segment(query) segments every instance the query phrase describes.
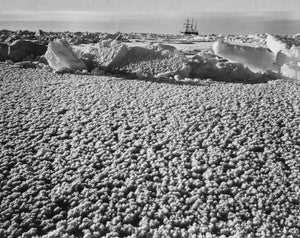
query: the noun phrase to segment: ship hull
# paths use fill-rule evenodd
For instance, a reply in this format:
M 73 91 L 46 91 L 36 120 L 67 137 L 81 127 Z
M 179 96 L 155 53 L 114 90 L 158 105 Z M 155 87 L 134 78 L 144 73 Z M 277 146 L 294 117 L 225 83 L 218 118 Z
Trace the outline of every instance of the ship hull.
M 186 32 L 180 32 L 183 33 L 185 35 L 199 35 L 199 33 L 197 32 L 190 32 L 184 31 Z

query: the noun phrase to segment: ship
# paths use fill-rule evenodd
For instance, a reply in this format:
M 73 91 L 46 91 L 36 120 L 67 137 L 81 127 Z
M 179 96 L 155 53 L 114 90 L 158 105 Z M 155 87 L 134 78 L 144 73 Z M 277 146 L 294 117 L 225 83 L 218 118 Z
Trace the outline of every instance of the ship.
M 197 28 L 197 22 L 194 23 L 194 19 L 193 18 L 191 19 L 187 18 L 184 23 L 185 31 L 181 32 L 182 33 L 185 35 L 199 35 Z

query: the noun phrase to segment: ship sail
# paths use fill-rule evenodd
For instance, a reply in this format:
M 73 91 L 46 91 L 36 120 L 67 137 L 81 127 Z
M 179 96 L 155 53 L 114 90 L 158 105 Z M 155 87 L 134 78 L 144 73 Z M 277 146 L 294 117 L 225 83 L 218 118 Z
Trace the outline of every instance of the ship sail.
M 197 23 L 195 20 L 195 24 L 194 26 L 194 21 L 193 17 L 192 19 L 187 18 L 183 25 L 184 25 L 185 29 L 184 33 L 183 31 L 182 33 L 186 35 L 198 35 L 197 27 Z

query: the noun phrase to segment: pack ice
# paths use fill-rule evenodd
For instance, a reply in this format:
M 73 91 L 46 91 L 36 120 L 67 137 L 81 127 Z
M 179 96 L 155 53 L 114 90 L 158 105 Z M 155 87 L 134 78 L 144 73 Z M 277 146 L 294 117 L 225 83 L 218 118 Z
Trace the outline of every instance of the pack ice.
M 89 69 L 91 69 L 97 66 L 104 67 L 102 68 L 108 67 L 121 60 L 126 54 L 128 50 L 126 45 L 116 40 L 108 39 L 106 39 L 94 45 L 93 44 L 89 44 L 73 45 L 72 48 L 77 57 L 83 60 L 89 67 Z
M 115 40 L 103 40 L 95 45 L 87 44 L 72 46 L 73 50 L 78 58 L 83 60 L 88 66 L 90 70 L 95 67 L 99 67 L 118 72 L 133 74 L 143 77 L 154 77 L 158 78 L 163 77 L 167 77 L 178 74 L 184 77 L 188 77 L 190 70 L 188 63 L 188 59 L 180 52 L 176 48 L 172 46 L 160 44 L 151 44 L 142 46 L 128 47 L 123 43 Z
M 50 66 L 58 72 L 66 72 L 74 70 L 83 70 L 87 68 L 85 63 L 76 56 L 73 51 L 69 44 L 66 40 L 57 40 L 49 43 L 48 46 L 45 56 Z
M 233 62 L 241 63 L 248 67 L 248 68 L 254 72 L 266 72 L 269 70 L 276 72 L 280 70 L 274 63 L 274 54 L 266 48 L 260 47 L 254 47 L 238 45 L 230 44 L 222 41 L 218 41 L 213 44 L 213 49 L 216 55 L 220 56 Z
M 241 63 L 230 62 L 219 57 L 214 54 L 209 52 L 205 53 L 206 52 L 201 52 L 191 58 L 190 67 L 191 65 L 191 71 L 190 76 L 196 78 L 210 78 L 214 80 L 226 81 L 231 82 L 248 82 L 246 83 L 254 82 L 252 83 L 259 82 L 266 82 L 269 80 L 273 79 L 273 74 L 260 73 L 256 73 L 252 71 L 247 67 L 246 67 Z
M 300 38 L 298 34 L 297 34 L 293 36 L 295 37 L 278 36 L 268 35 L 266 41 L 268 47 L 276 56 L 276 63 L 280 68 L 281 66 L 280 73 L 284 76 L 290 78 L 296 79 L 300 79 Z
M 300 62 L 299 62 L 296 64 L 295 62 L 292 62 L 284 64 L 281 68 L 281 74 L 286 77 L 294 79 L 296 79 L 300 80 Z
M 293 37 L 289 37 L 268 35 L 267 34 L 266 43 L 267 48 L 246 46 L 230 44 L 222 41 L 218 41 L 214 43 L 213 48 L 215 54 L 233 62 L 242 63 L 254 72 L 265 72 L 272 71 L 276 73 L 279 73 L 283 76 L 294 79 L 300 79 L 300 38 L 298 34 Z

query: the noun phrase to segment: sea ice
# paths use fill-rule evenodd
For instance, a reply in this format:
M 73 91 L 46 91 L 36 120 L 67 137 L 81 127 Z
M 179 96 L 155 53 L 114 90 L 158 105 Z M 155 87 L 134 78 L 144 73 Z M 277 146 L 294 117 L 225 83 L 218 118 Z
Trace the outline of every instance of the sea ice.
M 267 35 L 266 43 L 268 47 L 276 56 L 276 64 L 280 66 L 281 66 L 292 61 L 299 62 L 300 60 L 300 45 L 298 39 L 297 41 L 297 36 L 292 38 L 288 37 L 280 36 Z
M 128 50 L 127 46 L 119 41 L 110 39 L 106 39 L 108 40 L 103 40 L 97 44 L 93 45 L 94 44 L 88 44 L 76 45 L 72 46 L 73 49 L 78 58 L 82 59 L 89 67 L 91 69 L 95 66 L 108 67 L 121 60 L 126 54 Z
M 223 59 L 219 59 L 216 55 L 204 54 L 198 54 L 191 59 L 193 60 L 190 64 L 192 70 L 190 76 L 196 78 L 210 78 L 223 81 L 241 82 L 260 81 L 262 80 L 263 74 L 255 73 L 241 63 L 237 63 L 229 62 Z
M 86 64 L 81 60 L 77 58 L 72 49 L 66 40 L 56 40 L 58 41 L 51 42 L 48 44 L 48 48 L 46 52 L 45 56 L 50 66 L 58 72 L 65 72 L 75 70 L 83 70 L 87 68 Z
M 269 35 L 267 37 L 266 42 L 269 49 L 273 51 L 276 55 L 276 64 L 281 68 L 280 72 L 283 76 L 294 79 L 300 79 L 300 40 L 298 34 L 297 34 L 292 37 L 282 36 L 275 35 L 277 36 Z
M 17 62 L 30 59 L 39 56 L 44 55 L 47 49 L 47 47 L 38 43 L 32 41 L 26 40 L 16 40 L 10 44 L 8 50 L 8 58 L 14 62 Z
M 89 44 L 73 45 L 72 47 L 77 57 L 85 62 L 88 66 L 89 70 L 92 70 L 96 67 L 101 67 L 105 69 L 124 73 L 135 74 L 140 77 L 168 77 L 171 75 L 179 74 L 183 77 L 188 77 L 190 72 L 190 67 L 188 64 L 188 60 L 185 55 L 172 46 L 158 43 L 152 44 L 146 44 L 139 46 L 129 47 L 123 43 L 117 40 L 107 39 L 108 40 L 103 40 L 97 44 Z
M 97 62 L 102 66 L 108 67 L 116 62 L 120 61 L 126 54 L 128 50 L 127 46 L 123 43 L 120 42 L 116 40 L 105 40 L 107 41 L 103 41 L 98 44 L 99 50 L 99 55 L 97 58 Z
M 281 68 L 281 74 L 286 77 L 293 79 L 295 79 L 300 80 L 300 64 L 298 61 L 297 65 L 294 61 L 294 63 L 290 63 L 284 64 Z
M 266 40 L 267 47 L 273 52 L 276 54 L 281 51 L 284 51 L 289 49 L 290 47 L 290 43 L 282 37 L 270 35 L 268 33 Z
M 220 56 L 233 62 L 243 63 L 247 67 L 254 72 L 266 72 L 269 70 L 276 72 L 280 70 L 274 63 L 274 54 L 267 49 L 262 47 L 255 47 L 236 45 L 230 44 L 222 41 L 218 41 L 213 44 L 213 49 L 216 55 Z
M 113 69 L 123 72 L 130 73 L 134 72 L 138 72 L 139 76 L 143 75 L 146 77 L 156 77 L 154 78 L 168 77 L 172 75 L 178 74 L 184 77 L 189 77 L 190 67 L 188 64 L 188 60 L 183 53 L 179 51 L 173 46 L 157 43 L 141 46 L 129 47 L 128 51 L 123 58 L 113 65 Z
M 0 61 L 4 61 L 8 59 L 8 45 L 4 43 L 0 43 Z

